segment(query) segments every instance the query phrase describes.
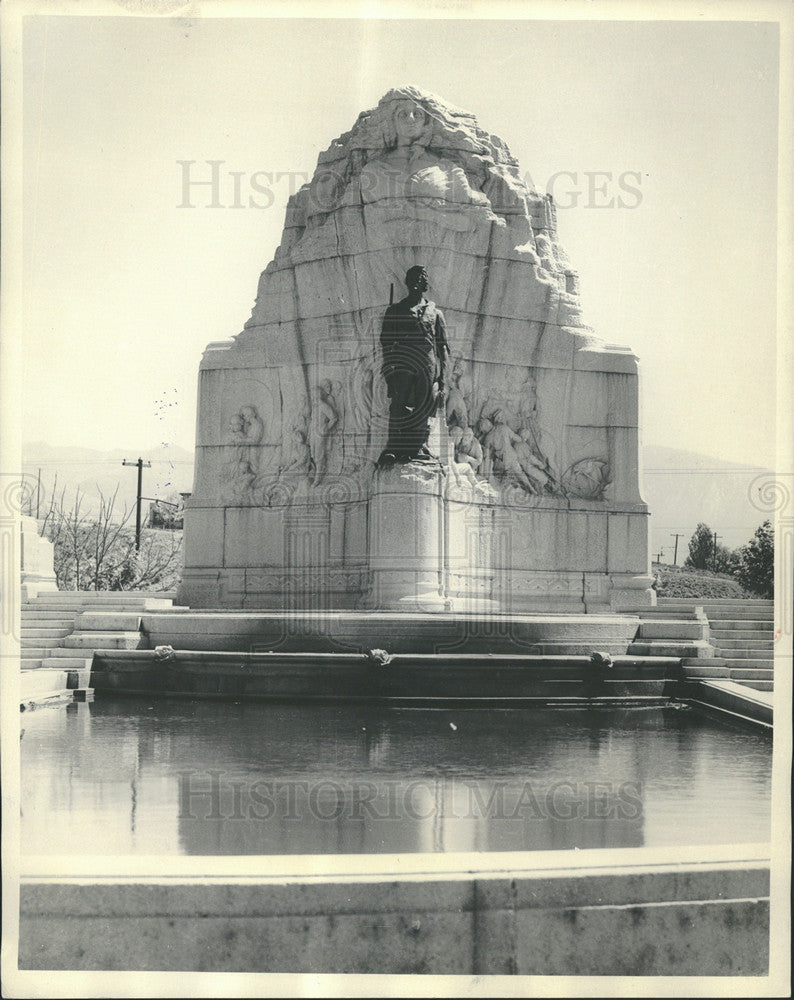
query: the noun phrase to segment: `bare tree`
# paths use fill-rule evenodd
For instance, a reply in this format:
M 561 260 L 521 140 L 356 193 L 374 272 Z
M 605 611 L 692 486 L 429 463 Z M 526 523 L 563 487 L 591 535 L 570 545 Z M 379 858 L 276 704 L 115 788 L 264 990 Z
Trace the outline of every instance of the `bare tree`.
M 100 499 L 100 507 L 96 520 L 93 524 L 90 538 L 93 543 L 93 590 L 100 590 L 100 577 L 119 545 L 123 546 L 126 540 L 124 532 L 125 527 L 131 515 L 125 504 L 119 521 L 114 521 L 115 505 L 118 493 L 118 485 L 110 500 L 106 499 L 101 489 L 97 486 Z
M 84 495 L 78 491 L 71 506 L 67 504 L 64 489 L 59 496 L 55 487 L 43 523 L 42 532 L 54 545 L 54 566 L 59 588 L 65 590 L 123 590 L 170 589 L 177 584 L 181 562 L 181 532 L 169 532 L 164 540 L 161 532 L 148 532 L 143 537 L 140 552 L 136 552 L 134 532 L 128 525 L 132 511 L 125 507 L 117 512 L 118 487 L 108 499 L 97 486 L 100 501 L 98 513 L 92 514 L 84 509 Z

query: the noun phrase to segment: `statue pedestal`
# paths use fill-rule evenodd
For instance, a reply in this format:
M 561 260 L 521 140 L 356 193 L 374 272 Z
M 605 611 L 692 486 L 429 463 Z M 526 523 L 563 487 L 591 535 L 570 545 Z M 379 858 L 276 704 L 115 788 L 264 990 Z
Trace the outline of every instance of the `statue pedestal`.
M 443 612 L 451 610 L 451 603 L 445 593 L 446 564 L 443 493 L 445 475 L 438 463 L 409 462 L 403 465 L 399 464 L 376 472 L 369 508 L 369 546 L 372 587 L 368 603 L 379 609 L 425 612 Z

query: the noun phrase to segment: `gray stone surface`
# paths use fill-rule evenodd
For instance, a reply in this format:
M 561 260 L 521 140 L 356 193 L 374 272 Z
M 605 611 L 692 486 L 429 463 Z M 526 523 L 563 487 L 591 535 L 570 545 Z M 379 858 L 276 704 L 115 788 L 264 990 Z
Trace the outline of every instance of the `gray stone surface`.
M 181 970 L 244 972 L 601 975 L 765 975 L 768 970 L 769 863 L 755 859 L 655 864 L 631 863 L 625 851 L 626 863 L 582 870 L 572 858 L 563 871 L 537 861 L 534 869 L 509 869 L 510 855 L 503 871 L 454 871 L 452 860 L 433 861 L 437 870 L 412 876 L 369 873 L 322 877 L 107 880 L 106 884 L 32 877 L 22 880 L 19 966 L 26 969 Z
M 505 142 L 482 129 L 473 116 L 411 87 L 391 91 L 321 155 L 312 181 L 290 198 L 281 245 L 261 276 L 251 317 L 235 339 L 210 344 L 201 362 L 195 482 L 185 513 L 185 568 L 180 600 L 195 607 L 390 607 L 414 604 L 438 611 L 497 603 L 505 610 L 591 611 L 651 604 L 647 510 L 638 490 L 638 362 L 628 348 L 605 344 L 583 321 L 576 276 L 558 240 L 552 199 L 527 188 Z M 400 567 L 396 528 L 405 513 L 394 494 L 387 500 L 375 466 L 387 438 L 388 402 L 381 372 L 380 332 L 392 284 L 399 299 L 405 273 L 414 264 L 425 265 L 432 281 L 428 294 L 444 311 L 451 350 L 449 400 L 429 445 L 446 470 L 432 499 L 422 486 L 403 506 L 417 515 L 402 536 L 405 563 Z M 372 533 L 389 521 L 392 539 Z

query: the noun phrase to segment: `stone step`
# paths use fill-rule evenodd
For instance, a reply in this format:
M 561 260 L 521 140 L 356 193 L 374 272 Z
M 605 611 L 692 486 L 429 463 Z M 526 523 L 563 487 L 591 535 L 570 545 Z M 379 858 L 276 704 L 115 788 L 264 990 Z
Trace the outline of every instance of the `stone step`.
M 725 663 L 728 668 L 773 670 L 774 666 L 774 660 L 770 659 L 732 658 L 724 657 Z
M 56 669 L 41 668 L 37 669 L 22 669 L 20 677 L 20 698 L 21 702 L 37 701 L 59 696 L 67 697 L 68 693 L 68 671 L 60 667 Z
M 83 649 L 138 649 L 145 640 L 144 636 L 137 631 L 122 631 L 104 632 L 100 631 L 84 632 L 74 632 L 63 641 L 63 646 L 66 650 Z
M 744 661 L 749 660 L 755 660 L 759 658 L 768 658 L 773 661 L 774 655 L 773 650 L 755 649 L 733 648 L 728 649 L 720 646 L 716 651 L 724 658 L 736 659 Z
M 775 602 L 771 598 L 763 597 L 659 597 L 659 604 L 703 604 L 728 605 L 732 607 L 749 605 L 763 607 L 773 607 Z
M 730 675 L 732 679 L 740 680 L 744 679 L 763 680 L 773 680 L 774 676 L 774 670 L 756 669 L 750 670 L 744 669 L 730 668 Z
M 716 621 L 709 619 L 709 622 L 712 633 L 743 631 L 755 632 L 764 634 L 768 634 L 774 631 L 774 622 L 768 622 L 756 621 L 748 619 L 726 621 Z
M 62 638 L 70 633 L 71 629 L 59 627 L 48 627 L 27 626 L 23 624 L 21 631 L 21 639 L 30 638 Z
M 90 680 L 90 667 L 81 661 L 73 667 L 59 663 L 57 667 L 47 667 L 36 669 L 22 669 L 20 676 L 20 694 L 22 702 L 36 701 L 60 695 L 66 697 L 72 692 L 88 687 Z
M 704 627 L 699 621 L 665 620 L 658 619 L 654 620 L 647 620 L 643 619 L 640 624 L 636 639 L 671 639 L 675 640 L 692 639 L 702 639 Z
M 662 609 L 656 608 L 641 611 L 637 613 L 639 618 L 643 621 L 661 620 L 662 621 L 688 621 L 699 620 L 698 616 L 694 608 L 690 609 L 683 608 L 679 609 Z
M 32 635 L 33 630 L 46 630 L 54 636 L 57 632 L 62 636 L 67 635 L 74 630 L 73 623 L 57 625 L 50 622 L 41 622 L 35 625 L 28 625 L 22 623 L 21 636 Z
M 744 680 L 738 682 L 754 690 L 772 692 L 774 689 L 774 684 L 772 681 L 762 680 Z
M 711 666 L 725 668 L 725 658 L 713 656 L 715 657 L 688 657 L 682 659 L 682 666 L 687 667 L 691 666 L 706 667 Z
M 759 641 L 769 641 L 774 642 L 774 632 L 769 629 L 717 629 L 711 628 L 710 635 L 713 642 L 732 641 L 748 641 L 752 642 Z
M 683 668 L 685 675 L 689 678 L 719 677 L 726 678 L 732 677 L 729 669 L 723 666 L 702 666 L 688 665 Z
M 140 611 L 92 611 L 84 611 L 77 617 L 76 626 L 80 631 L 135 631 L 139 630 L 142 617 Z
M 772 650 L 774 647 L 774 641 L 771 636 L 759 637 L 753 636 L 735 636 L 733 633 L 726 636 L 715 637 L 712 631 L 711 636 L 712 642 L 722 648 L 738 648 L 767 649 Z
M 23 622 L 30 621 L 47 621 L 51 620 L 56 621 L 72 622 L 76 616 L 77 612 L 65 610 L 50 610 L 50 611 L 26 608 L 22 607 L 21 616 Z
M 139 611 L 144 610 L 145 606 L 143 602 L 133 601 L 117 601 L 99 604 L 95 604 L 89 601 L 85 601 L 65 606 L 61 604 L 40 604 L 33 607 L 29 605 L 23 606 L 23 610 L 29 611 L 38 614 L 45 611 L 57 612 L 62 615 L 74 615 L 79 614 L 83 611 Z M 158 605 L 153 610 L 171 611 L 170 606 L 166 605 L 162 607 Z
M 140 606 L 146 603 L 150 598 L 145 596 L 141 597 L 124 593 L 117 596 L 112 599 L 98 599 L 89 594 L 81 592 L 80 594 L 67 596 L 63 594 L 45 593 L 31 600 L 23 601 L 22 607 L 31 610 L 42 608 L 59 610 L 67 612 L 74 608 L 88 605 L 99 608 L 106 607 L 111 609 L 121 604 L 132 606 Z
M 20 647 L 22 650 L 35 649 L 45 650 L 54 648 L 62 645 L 64 637 L 54 638 L 30 638 L 26 640 L 24 636 L 20 641 Z
M 43 662 L 42 658 L 30 658 L 22 655 L 20 665 L 23 670 L 37 669 L 41 667 Z
M 694 640 L 689 642 L 677 643 L 670 641 L 646 642 L 632 642 L 628 648 L 628 655 L 676 657 L 697 657 L 698 644 L 699 640 Z
M 703 609 L 710 621 L 716 622 L 729 621 L 742 621 L 749 620 L 769 623 L 774 621 L 774 613 L 772 609 L 767 612 L 762 610 L 732 611 L 724 613 L 719 613 L 712 610 Z
M 93 651 L 85 651 L 85 655 L 73 655 L 78 651 L 74 650 L 67 651 L 63 650 L 57 650 L 58 655 L 46 657 L 42 662 L 42 667 L 47 668 L 70 669 L 85 669 L 90 666 L 93 656 Z
M 44 658 L 50 654 L 53 649 L 59 648 L 60 644 L 56 642 L 52 646 L 40 645 L 39 644 L 22 647 L 20 649 L 20 654 L 21 658 L 26 659 Z
M 140 594 L 132 594 L 128 592 L 109 593 L 79 592 L 48 592 L 23 603 L 23 608 L 32 609 L 59 610 L 85 607 L 114 609 L 122 605 L 131 608 L 147 606 L 151 608 L 173 608 L 173 600 L 158 593 L 141 592 Z
M 774 599 L 748 598 L 682 598 L 662 596 L 658 598 L 658 606 L 676 606 L 707 605 L 711 607 L 774 607 Z

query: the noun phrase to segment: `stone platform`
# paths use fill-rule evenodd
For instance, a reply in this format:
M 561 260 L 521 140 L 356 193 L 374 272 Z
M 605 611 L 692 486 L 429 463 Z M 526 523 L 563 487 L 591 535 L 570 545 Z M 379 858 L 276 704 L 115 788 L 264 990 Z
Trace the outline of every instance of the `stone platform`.
M 148 648 L 168 644 L 179 650 L 232 651 L 363 652 L 378 648 L 397 653 L 509 652 L 557 655 L 583 655 L 595 649 L 613 654 L 625 654 L 636 636 L 641 621 L 634 615 L 517 615 L 413 614 L 394 612 L 248 612 L 183 610 L 142 614 L 138 619 L 110 616 L 100 613 L 83 615 L 79 626 L 85 631 L 140 627 Z
M 607 700 L 668 700 L 683 680 L 679 658 L 616 657 L 611 668 L 601 671 L 584 656 L 546 656 L 511 654 L 395 654 L 385 660 L 357 653 L 247 653 L 179 651 L 162 658 L 153 650 L 110 650 L 94 654 L 89 685 L 99 694 L 146 694 L 298 701 L 315 700 L 324 703 L 381 700 L 397 703 L 426 703 L 434 700 L 514 704 L 521 702 L 576 704 Z

